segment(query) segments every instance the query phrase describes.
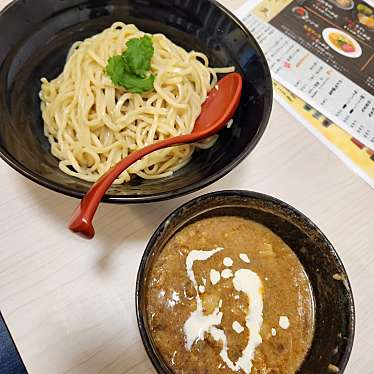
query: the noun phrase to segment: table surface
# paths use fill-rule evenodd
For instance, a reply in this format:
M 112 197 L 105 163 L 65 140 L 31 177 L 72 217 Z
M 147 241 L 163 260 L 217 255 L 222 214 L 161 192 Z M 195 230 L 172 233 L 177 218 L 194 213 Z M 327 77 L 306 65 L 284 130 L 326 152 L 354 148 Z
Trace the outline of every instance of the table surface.
M 1 199 L 0 206 L 0 307 L 30 374 L 93 373 L 155 373 L 143 349 L 137 326 L 134 301 L 135 279 L 142 254 L 148 240 L 162 219 L 178 206 L 195 196 L 212 191 L 226 189 L 248 189 L 270 194 L 283 200 L 298 208 L 313 220 L 334 244 L 346 267 L 354 291 L 357 315 L 357 328 L 353 352 L 346 374 L 369 374 L 373 372 L 374 330 L 374 231 L 373 227 L 374 191 L 349 169 L 287 112 L 275 103 L 268 130 L 253 153 L 228 176 L 199 192 L 179 199 L 150 205 L 128 206 L 102 205 L 96 219 L 97 237 L 92 241 L 86 241 L 70 233 L 65 227 L 77 201 L 42 188 L 26 179 L 0 161 Z M 224 0 L 225 5 L 235 9 L 243 0 Z M 0 0 L 0 8 L 9 1 Z

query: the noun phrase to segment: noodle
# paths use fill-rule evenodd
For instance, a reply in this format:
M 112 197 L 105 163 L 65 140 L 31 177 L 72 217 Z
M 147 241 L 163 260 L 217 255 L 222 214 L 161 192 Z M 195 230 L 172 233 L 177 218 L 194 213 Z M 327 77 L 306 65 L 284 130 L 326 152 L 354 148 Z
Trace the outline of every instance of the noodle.
M 151 62 L 151 72 L 155 77 L 154 90 L 141 94 L 132 94 L 121 87 L 115 86 L 106 74 L 105 69 L 109 58 L 122 53 L 129 39 L 145 36 L 134 26 L 118 22 L 102 32 L 81 42 L 76 42 L 70 49 L 63 72 L 55 79 L 50 82 L 43 77 L 40 95 L 45 134 L 51 145 L 51 153 L 60 160 L 59 167 L 64 173 L 93 183 L 118 162 L 132 152 L 163 139 L 192 132 L 195 122 L 201 111 L 201 106 L 211 89 L 217 82 L 217 73 L 232 72 L 232 68 L 216 69 L 209 68 L 208 58 L 200 52 L 188 52 L 174 44 L 162 34 L 156 34 L 152 36 L 154 52 Z M 130 181 L 132 174 L 147 179 L 162 178 L 170 175 L 187 164 L 196 148 L 207 149 L 215 143 L 217 137 L 212 137 L 200 143 L 171 147 L 154 152 L 135 163 L 120 175 L 115 183 L 120 184 Z

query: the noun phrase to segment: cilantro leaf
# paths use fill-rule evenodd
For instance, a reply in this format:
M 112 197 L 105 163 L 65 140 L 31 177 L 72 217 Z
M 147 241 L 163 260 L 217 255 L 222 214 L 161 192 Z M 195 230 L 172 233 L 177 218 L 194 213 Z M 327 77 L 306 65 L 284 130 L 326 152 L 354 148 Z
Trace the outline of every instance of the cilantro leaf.
M 148 78 L 144 78 L 125 72 L 122 76 L 121 78 L 120 85 L 126 88 L 129 92 L 134 93 L 141 93 L 149 91 L 153 89 L 153 86 L 155 78 L 152 74 Z
M 123 56 L 117 55 L 110 58 L 106 67 L 106 74 L 111 78 L 112 82 L 116 85 L 121 85 L 121 81 L 123 74 L 125 70 L 125 62 L 122 57 Z
M 149 36 L 145 36 L 137 39 L 132 39 L 127 42 L 127 47 L 126 51 L 122 55 L 122 56 L 127 66 L 127 71 L 143 77 L 145 77 L 147 72 L 150 70 L 151 58 L 153 57 L 154 51 L 152 40 Z
M 144 37 L 131 40 L 127 42 L 127 49 L 120 55 L 112 56 L 108 61 L 106 68 L 106 73 L 111 79 L 114 84 L 118 86 L 122 86 L 130 92 L 135 93 L 141 93 L 149 91 L 153 88 L 155 77 L 150 74 L 151 60 L 154 53 L 154 49 L 152 39 L 148 36 L 144 36 Z

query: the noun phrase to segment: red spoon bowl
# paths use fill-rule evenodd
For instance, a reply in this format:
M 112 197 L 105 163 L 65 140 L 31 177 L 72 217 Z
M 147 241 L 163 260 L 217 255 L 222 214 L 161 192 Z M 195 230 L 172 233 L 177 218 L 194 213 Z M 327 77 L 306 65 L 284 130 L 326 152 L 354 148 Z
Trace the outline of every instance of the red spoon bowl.
M 239 105 L 242 91 L 242 78 L 240 74 L 236 73 L 232 73 L 227 75 L 217 83 L 217 85 L 212 89 L 202 107 L 200 115 L 196 122 L 192 133 L 170 138 L 150 145 L 132 153 L 113 167 L 96 182 L 88 191 L 75 211 L 69 225 L 69 229 L 90 239 L 94 237 L 95 233 L 92 222 L 95 213 L 106 192 L 121 173 L 134 163 L 143 157 L 157 150 L 186 143 L 193 143 L 218 133 L 234 115 Z

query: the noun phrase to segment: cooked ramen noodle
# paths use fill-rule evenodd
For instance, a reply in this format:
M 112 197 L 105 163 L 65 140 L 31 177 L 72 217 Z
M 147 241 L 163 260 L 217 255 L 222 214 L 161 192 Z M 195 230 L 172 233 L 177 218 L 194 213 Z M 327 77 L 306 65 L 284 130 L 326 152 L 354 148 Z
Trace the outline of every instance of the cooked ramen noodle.
M 94 182 L 114 165 L 129 154 L 150 144 L 171 137 L 192 132 L 195 122 L 201 111 L 201 105 L 206 99 L 209 92 L 217 83 L 217 74 L 232 72 L 233 68 L 211 68 L 207 57 L 202 53 L 193 51 L 189 52 L 171 42 L 168 38 L 161 34 L 150 35 L 153 45 L 154 51 L 150 64 L 150 73 L 154 78 L 153 88 L 147 92 L 135 93 L 113 83 L 106 70 L 109 59 L 124 52 L 129 41 L 147 35 L 132 25 L 116 22 L 109 28 L 98 34 L 83 41 L 77 42 L 71 47 L 63 72 L 56 78 L 50 81 L 43 77 L 40 94 L 41 108 L 45 126 L 44 131 L 50 142 L 52 154 L 60 160 L 59 165 L 60 169 L 67 174 L 87 181 Z M 210 148 L 217 138 L 213 137 L 202 142 L 190 145 L 181 145 L 154 152 L 135 163 L 120 175 L 116 181 L 117 185 L 129 181 L 133 175 L 146 179 L 160 178 L 168 176 L 188 163 L 197 148 Z

